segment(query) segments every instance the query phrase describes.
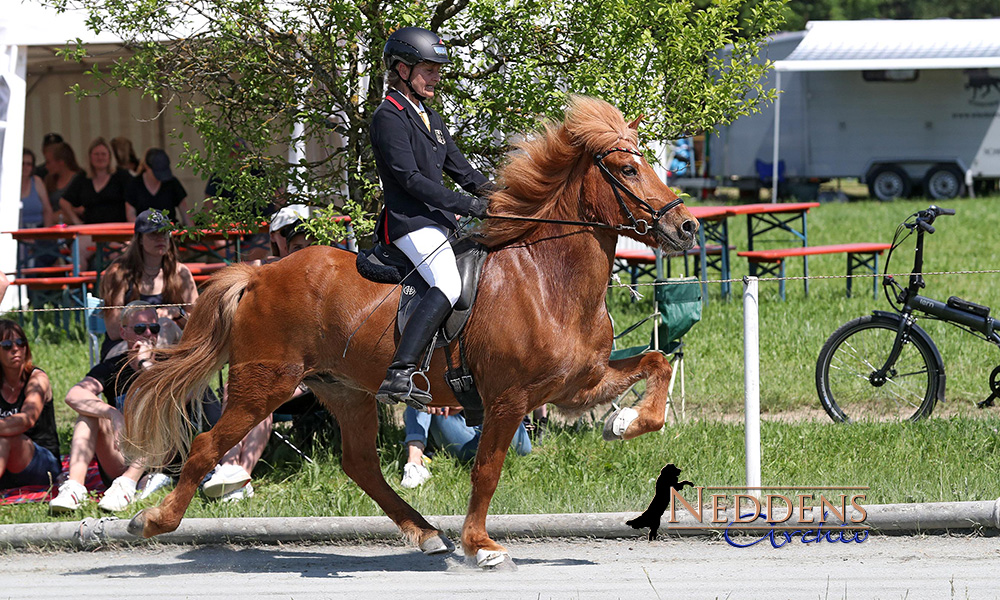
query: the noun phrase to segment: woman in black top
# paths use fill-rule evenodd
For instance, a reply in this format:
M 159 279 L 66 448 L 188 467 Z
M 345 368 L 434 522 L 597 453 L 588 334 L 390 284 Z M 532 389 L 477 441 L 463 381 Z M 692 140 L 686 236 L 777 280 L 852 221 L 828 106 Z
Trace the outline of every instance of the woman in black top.
M 125 189 L 130 177 L 127 172 L 117 171 L 112 168 L 112 149 L 104 137 L 98 137 L 90 145 L 88 152 L 89 161 L 88 176 L 76 178 L 63 195 L 61 201 L 64 213 L 69 215 L 74 224 L 84 223 L 88 224 L 97 223 L 134 221 L 135 214 L 125 201 Z
M 170 221 L 186 226 L 189 224 L 185 199 L 186 191 L 179 181 L 171 173 L 169 156 L 161 149 L 152 148 L 147 151 L 139 170 L 138 176 L 132 179 L 126 189 L 126 200 L 136 214 L 140 213 L 148 209 L 165 210 Z
M 24 332 L 16 322 L 0 318 L 0 386 L 2 393 L 0 400 L 0 490 L 32 485 L 50 485 L 61 470 L 58 438 L 52 401 L 51 385 L 45 372 L 33 366 L 29 345 Z

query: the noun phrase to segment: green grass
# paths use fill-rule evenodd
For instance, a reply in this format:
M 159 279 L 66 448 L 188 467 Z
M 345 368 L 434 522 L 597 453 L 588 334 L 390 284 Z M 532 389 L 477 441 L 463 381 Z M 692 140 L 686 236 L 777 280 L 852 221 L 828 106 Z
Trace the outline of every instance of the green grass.
M 805 298 L 802 281 L 786 281 L 787 302 L 780 302 L 777 282 L 760 282 L 760 329 L 761 407 L 765 413 L 800 413 L 819 409 L 814 380 L 815 363 L 822 345 L 832 332 L 845 322 L 877 310 L 891 310 L 880 290 L 877 300 L 872 297 L 870 279 L 855 279 L 853 298 L 845 298 L 845 279 L 811 280 L 809 297 Z M 722 301 L 717 283 L 710 286 L 709 305 L 703 310 L 703 320 L 687 335 L 687 407 L 696 414 L 735 414 L 743 409 L 743 333 L 742 282 L 733 283 L 734 299 Z M 951 200 L 943 205 L 957 209 L 957 215 L 937 219 L 937 233 L 926 237 L 925 271 L 956 271 L 1000 269 L 1000 245 L 993 240 L 1000 226 L 999 198 Z M 988 396 L 988 375 L 1000 362 L 1000 350 L 945 323 L 923 319 L 918 322 L 931 334 L 943 357 L 947 376 L 947 402 L 942 411 L 976 412 L 972 405 Z M 809 245 L 861 242 L 891 242 L 897 224 L 908 215 L 929 205 L 927 200 L 890 203 L 860 202 L 825 204 L 811 211 L 808 218 Z M 1000 309 L 998 273 L 962 275 L 928 275 L 924 294 L 943 301 L 954 295 Z M 653 311 L 652 288 L 639 288 L 646 298 L 632 303 L 626 290 L 618 288 L 609 292 L 609 301 L 619 331 Z M 810 276 L 846 274 L 846 257 L 841 254 L 809 257 Z M 908 273 L 912 266 L 915 235 L 895 252 L 890 267 L 893 273 Z M 740 249 L 746 248 L 746 219 L 734 218 L 729 220 L 731 241 Z M 621 348 L 648 342 L 649 328 L 644 327 L 622 339 Z M 747 261 L 732 254 L 732 277 L 738 278 L 748 274 Z M 802 259 L 790 259 L 786 270 L 789 276 L 802 276 Z M 786 239 L 772 247 L 794 246 Z M 718 273 L 710 271 L 710 279 L 718 279 Z M 681 267 L 679 259 L 674 260 L 675 269 Z
M 973 403 L 987 396 L 987 378 L 1000 354 L 984 342 L 944 324 L 922 321 L 944 356 L 948 378 L 948 400 L 922 423 L 834 425 L 820 409 L 814 385 L 815 360 L 824 341 L 842 323 L 877 309 L 889 310 L 884 298 L 873 300 L 864 281 L 855 282 L 855 298 L 844 298 L 844 279 L 812 281 L 808 300 L 799 281 L 788 282 L 788 302 L 779 302 L 776 283 L 761 283 L 761 397 L 765 420 L 762 427 L 763 484 L 871 486 L 867 503 L 996 499 L 1000 468 L 992 459 L 1000 442 L 1000 409 L 975 410 Z M 742 412 L 743 386 L 742 284 L 735 283 L 736 300 L 722 301 L 715 284 L 701 321 L 687 337 L 686 386 L 688 420 L 623 444 L 604 444 L 597 429 L 560 426 L 529 456 L 508 459 L 491 511 L 495 513 L 638 511 L 648 502 L 654 476 L 667 461 L 683 467 L 685 477 L 700 485 L 740 485 L 744 479 Z M 234 506 L 194 499 L 188 517 L 328 515 L 376 515 L 382 512 L 340 471 L 338 454 L 329 447 L 314 449 L 315 465 L 302 465 L 274 444 L 255 474 L 256 498 Z M 938 220 L 938 233 L 927 238 L 926 270 L 956 271 L 998 268 L 1000 248 L 992 239 L 1000 224 L 996 198 L 947 202 L 959 214 Z M 865 241 L 890 241 L 896 225 L 907 215 L 928 205 L 927 201 L 825 204 L 809 213 L 809 236 L 811 245 Z M 87 352 L 78 332 L 67 337 L 45 324 L 33 344 L 36 363 L 51 374 L 64 451 L 74 415 L 60 399 L 87 371 Z M 464 514 L 469 495 L 469 468 L 440 455 L 432 463 L 433 478 L 423 488 L 398 491 L 423 514 Z M 940 300 L 955 295 L 988 305 L 997 305 L 996 274 L 927 276 L 927 294 Z M 643 288 L 647 298 L 633 303 L 622 288 L 609 291 L 609 302 L 619 330 L 652 311 L 652 288 Z M 383 473 L 392 484 L 399 483 L 402 432 L 392 429 L 380 449 Z M 51 521 L 43 504 L 0 508 L 0 523 Z M 837 255 L 810 258 L 810 275 L 842 275 L 846 258 Z M 912 263 L 912 240 L 894 256 L 892 271 L 907 272 Z M 731 240 L 742 249 L 746 243 L 745 220 L 731 219 Z M 647 342 L 650 326 L 644 326 L 624 340 L 624 346 Z M 733 255 L 733 276 L 746 274 L 746 262 Z M 95 503 L 72 518 L 99 516 Z M 801 260 L 789 262 L 789 275 L 801 275 Z
M 911 424 L 858 424 L 844 427 L 828 423 L 762 423 L 763 485 L 826 486 L 870 486 L 864 503 L 927 502 L 995 499 L 1000 467 L 992 458 L 998 452 L 998 418 L 972 419 L 958 417 Z M 668 427 L 661 433 L 649 434 L 623 444 L 602 442 L 598 429 L 555 428 L 528 457 L 508 457 L 490 513 L 497 514 L 611 511 L 641 511 L 650 499 L 656 474 L 669 461 L 684 468 L 683 476 L 703 486 L 741 485 L 744 481 L 743 426 L 706 420 Z M 289 453 L 273 447 L 255 473 L 256 497 L 239 504 L 221 504 L 196 496 L 186 517 L 277 516 L 357 516 L 382 514 L 376 505 L 341 472 L 338 455 L 328 449 L 314 452 L 315 465 L 283 460 Z M 432 478 L 422 487 L 408 491 L 398 487 L 402 434 L 381 448 L 382 473 L 416 509 L 424 514 L 465 514 L 470 489 L 468 466 L 440 453 L 431 461 Z M 103 516 L 92 501 L 72 517 L 50 517 L 44 504 L 7 506 L 0 510 L 0 523 L 60 521 Z M 122 516 L 160 500 L 165 492 L 160 492 Z

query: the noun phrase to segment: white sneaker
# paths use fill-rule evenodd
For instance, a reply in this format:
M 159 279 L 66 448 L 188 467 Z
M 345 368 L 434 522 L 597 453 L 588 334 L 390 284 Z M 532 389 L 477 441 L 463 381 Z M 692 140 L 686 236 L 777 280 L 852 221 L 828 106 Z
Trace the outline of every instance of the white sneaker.
M 174 482 L 171 477 L 163 473 L 151 473 L 146 477 L 146 481 L 141 493 L 138 496 L 138 500 L 143 500 L 147 498 L 157 491 L 165 487 L 172 486 Z
M 50 501 L 50 510 L 55 514 L 69 513 L 77 510 L 82 502 L 86 499 L 88 492 L 85 486 L 73 480 L 68 479 L 59 486 L 58 495 Z
M 254 490 L 251 482 L 247 482 L 245 486 L 231 491 L 223 495 L 219 500 L 221 502 L 237 502 L 247 498 L 252 498 L 254 495 Z
M 97 506 L 106 512 L 118 512 L 126 509 L 131 502 L 135 499 L 136 493 L 136 483 L 124 476 L 120 476 L 114 480 Z
M 405 488 L 415 488 L 421 485 L 431 477 L 430 471 L 423 464 L 407 463 L 404 466 L 401 486 Z
M 234 464 L 227 464 L 225 465 L 220 465 L 215 469 L 214 473 L 202 486 L 202 490 L 207 497 L 212 498 L 220 498 L 228 493 L 241 489 L 251 478 L 250 474 L 241 466 Z

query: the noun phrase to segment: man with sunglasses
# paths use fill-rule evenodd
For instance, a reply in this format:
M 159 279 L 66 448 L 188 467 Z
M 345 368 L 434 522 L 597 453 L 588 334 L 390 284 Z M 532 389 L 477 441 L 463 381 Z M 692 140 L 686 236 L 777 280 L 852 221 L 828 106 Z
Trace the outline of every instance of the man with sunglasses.
M 149 366 L 149 360 L 160 330 L 156 309 L 144 301 L 133 301 L 122 310 L 120 331 L 122 339 L 127 341 L 129 352 L 109 357 L 92 368 L 84 378 L 67 393 L 66 401 L 79 415 L 74 427 L 69 464 L 68 480 L 60 486 L 58 495 L 49 503 L 52 513 L 69 513 L 75 511 L 87 496 L 84 480 L 90 463 L 96 454 L 101 476 L 108 488 L 98 506 L 105 511 L 114 512 L 123 510 L 135 499 L 137 484 L 145 469 L 140 462 L 129 463 L 120 451 L 120 438 L 124 430 L 123 402 L 129 388 L 140 370 Z M 108 401 L 100 400 L 102 392 Z

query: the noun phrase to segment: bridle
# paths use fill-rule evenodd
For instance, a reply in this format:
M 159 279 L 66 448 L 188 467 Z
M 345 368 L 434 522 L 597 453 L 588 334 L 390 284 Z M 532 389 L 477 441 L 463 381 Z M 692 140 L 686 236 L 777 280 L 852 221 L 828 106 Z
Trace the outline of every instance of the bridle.
M 595 155 L 595 162 L 600 170 L 608 179 L 616 198 L 632 225 L 626 228 L 634 230 L 638 235 L 645 235 L 649 230 L 649 224 L 643 219 L 637 220 L 622 198 L 621 192 L 623 192 L 645 209 L 649 214 L 654 224 L 668 212 L 679 205 L 683 204 L 683 200 L 678 197 L 659 210 L 655 210 L 644 200 L 640 198 L 611 173 L 603 161 L 607 156 L 615 152 L 622 152 L 638 156 L 643 156 L 638 151 L 623 147 L 612 147 L 605 152 Z
M 638 156 L 642 156 L 641 152 L 622 147 L 613 147 L 594 156 L 595 163 L 601 171 L 608 179 L 618 203 L 627 216 L 630 223 L 613 225 L 597 222 L 562 220 L 530 217 L 497 215 L 487 215 L 487 218 L 524 221 L 592 227 L 622 231 L 629 230 L 634 231 L 639 235 L 646 235 L 650 229 L 649 223 L 644 219 L 637 219 L 626 204 L 621 194 L 623 192 L 647 211 L 655 224 L 661 217 L 674 208 L 684 203 L 681 198 L 676 198 L 659 210 L 655 210 L 644 200 L 631 191 L 628 187 L 612 174 L 604 162 L 605 158 L 615 152 L 623 152 Z

